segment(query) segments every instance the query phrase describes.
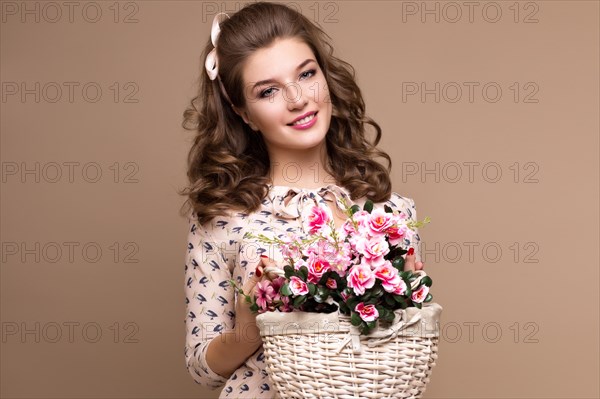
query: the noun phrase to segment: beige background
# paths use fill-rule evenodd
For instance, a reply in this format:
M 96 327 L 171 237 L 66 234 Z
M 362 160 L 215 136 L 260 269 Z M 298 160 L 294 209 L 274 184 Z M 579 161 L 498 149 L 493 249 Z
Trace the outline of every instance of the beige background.
M 333 37 L 338 54 L 355 66 L 369 114 L 383 126 L 383 147 L 394 158 L 393 190 L 416 201 L 419 219 L 429 215 L 433 222 L 421 231 L 426 268 L 434 280 L 433 295 L 444 308 L 439 359 L 425 398 L 598 398 L 598 336 L 599 106 L 599 4 L 595 1 L 474 2 L 472 18 L 463 2 L 308 2 L 292 3 Z M 185 184 L 185 157 L 192 135 L 180 127 L 182 113 L 192 95 L 201 64 L 199 57 L 216 10 L 233 11 L 243 3 L 182 1 L 76 2 L 70 22 L 69 9 L 60 2 L 1 2 L 1 153 L 2 159 L 1 230 L 1 396 L 9 398 L 217 398 L 194 383 L 184 367 L 184 263 L 187 224 L 177 213 L 183 200 L 175 192 Z M 439 103 L 432 93 L 420 99 L 422 81 L 432 91 L 439 82 Z M 103 97 L 92 102 L 99 86 Z M 424 13 L 437 7 L 439 16 Z M 476 87 L 470 102 L 468 86 Z M 495 102 L 497 87 L 503 91 Z

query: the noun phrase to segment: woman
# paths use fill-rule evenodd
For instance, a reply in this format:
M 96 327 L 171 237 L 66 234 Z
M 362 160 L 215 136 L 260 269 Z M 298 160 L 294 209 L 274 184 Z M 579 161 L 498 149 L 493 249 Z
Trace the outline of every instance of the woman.
M 303 233 L 308 231 L 301 213 L 317 201 L 330 209 L 338 229 L 344 219 L 340 200 L 344 198 L 362 206 L 368 197 L 379 207 L 387 204 L 416 220 L 414 201 L 391 191 L 390 179 L 391 161 L 388 155 L 375 148 L 382 134 L 377 123 L 365 116 L 365 106 L 351 66 L 334 56 L 329 37 L 301 14 L 281 4 L 259 2 L 249 4 L 233 15 L 217 14 L 203 57 L 206 69 L 201 72 L 199 93 L 184 114 L 184 128 L 197 132 L 188 159 L 189 186 L 182 193 L 189 197 L 187 203 L 191 209 L 184 212 L 189 218 L 188 251 L 186 262 L 186 367 L 195 381 L 212 389 L 222 388 L 220 398 L 275 398 L 276 394 L 266 372 L 261 342 L 255 319 L 247 304 L 237 298 L 228 281 L 233 279 L 243 286 L 244 292 L 253 293 L 256 282 L 276 276 L 262 273 L 265 265 L 280 266 L 281 256 L 273 249 L 262 248 L 242 237 L 248 231 L 279 236 L 288 232 Z M 406 269 L 423 269 L 417 233 L 411 245 L 417 252 L 406 257 Z M 372 144 L 365 137 L 365 125 L 375 128 L 376 138 Z M 388 161 L 387 169 L 374 160 L 378 155 Z

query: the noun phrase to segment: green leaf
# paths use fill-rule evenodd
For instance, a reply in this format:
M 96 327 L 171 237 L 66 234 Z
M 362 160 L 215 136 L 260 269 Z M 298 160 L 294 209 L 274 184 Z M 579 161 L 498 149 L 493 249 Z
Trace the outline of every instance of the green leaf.
M 284 268 L 285 276 L 288 280 L 291 276 L 295 275 L 295 270 L 292 266 L 288 265 L 287 264 Z
M 325 296 L 323 297 L 327 297 L 330 295 L 330 291 L 327 287 L 321 286 L 317 286 L 317 291 L 318 295 Z
M 289 286 L 289 283 L 287 283 L 283 285 L 280 290 L 280 294 L 281 294 L 285 296 L 291 296 L 292 294 L 292 292 Z
M 321 285 L 325 285 L 332 272 L 331 271 L 323 274 L 321 278 L 318 282 L 318 285 L 323 286 Z
M 391 306 L 395 306 L 396 302 L 392 296 L 388 295 L 387 294 L 384 298 L 386 303 Z
M 315 284 L 311 283 L 308 284 L 309 294 L 312 296 L 314 296 L 316 291 L 316 287 Z
M 362 322 L 362 320 L 357 312 L 352 312 L 351 319 L 351 324 L 355 326 L 357 326 L 361 324 Z
M 386 204 L 385 206 L 384 204 L 384 209 L 386 213 L 393 213 L 393 209 Z
M 353 310 L 360 301 L 361 300 L 357 297 L 353 296 L 346 301 L 347 306 L 351 309 Z
M 296 308 L 303 304 L 307 299 L 306 295 L 302 295 L 295 298 L 294 298 L 293 302 L 293 306 Z
M 371 290 L 371 296 L 377 298 L 381 297 L 384 293 L 384 290 L 382 286 L 377 286 Z
M 359 330 L 362 335 L 367 335 L 370 333 L 370 329 L 364 321 L 359 327 Z
M 374 203 L 369 199 L 364 203 L 363 210 L 364 210 L 370 213 L 372 212 Z
M 389 312 L 384 316 L 379 318 L 387 322 L 391 322 L 393 321 L 395 317 L 395 313 L 393 312 Z
M 360 211 L 360 209 L 359 205 L 354 205 L 349 209 L 352 211 L 352 215 L 359 211 Z
M 339 308 L 341 313 L 345 315 L 348 315 L 350 311 L 346 304 L 342 302 L 339 302 Z
M 396 257 L 392 262 L 392 264 L 398 271 L 403 272 L 404 270 L 404 266 L 405 262 L 404 258 L 400 257 Z
M 394 259 L 403 255 L 407 253 L 407 250 L 401 249 L 403 248 L 397 245 L 398 246 L 393 246 L 388 254 L 386 254 L 385 258 L 389 260 Z
M 259 309 L 257 304 L 255 303 L 253 304 L 248 308 L 253 312 L 258 312 L 258 308 Z
M 302 266 L 299 270 L 299 273 L 302 278 L 302 280 L 306 282 L 306 281 L 308 277 L 308 270 L 306 266 Z
M 426 276 L 421 279 L 421 284 L 425 285 L 429 287 L 433 286 L 432 285 L 432 279 L 428 276 Z
M 422 304 L 420 303 L 413 303 L 415 307 L 418 307 L 416 308 L 420 309 L 422 308 Z
M 425 302 L 430 302 L 433 298 L 432 294 L 428 293 L 424 301 Z
M 365 301 L 365 304 L 372 304 L 374 305 L 380 302 L 378 298 L 372 298 L 367 301 Z
M 407 289 L 405 293 L 404 294 L 405 297 L 410 298 L 411 294 L 412 296 L 412 291 L 410 281 L 410 279 L 405 277 L 402 277 L 404 282 L 405 282 Z
M 377 320 L 374 320 L 366 323 L 368 328 L 371 329 L 375 328 L 376 324 L 377 324 Z

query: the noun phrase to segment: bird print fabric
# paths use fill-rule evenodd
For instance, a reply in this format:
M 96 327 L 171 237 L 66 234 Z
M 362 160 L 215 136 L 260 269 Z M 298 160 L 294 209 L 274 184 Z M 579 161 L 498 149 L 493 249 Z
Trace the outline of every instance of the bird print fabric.
M 187 252 L 185 259 L 185 293 L 186 315 L 184 320 L 186 329 L 185 354 L 186 367 L 195 382 L 212 390 L 221 389 L 219 398 L 252 399 L 278 399 L 273 385 L 265 369 L 265 361 L 262 346 L 241 365 L 230 377 L 226 378 L 214 372 L 206 362 L 206 351 L 209 343 L 225 331 L 233 329 L 235 322 L 235 293 L 228 281 L 233 278 L 241 287 L 253 273 L 260 260 L 260 255 L 264 254 L 280 263 L 283 259 L 276 247 L 243 238 L 246 232 L 274 237 L 282 237 L 289 232 L 304 235 L 309 231 L 302 216 L 306 208 L 316 204 L 343 209 L 342 198 L 350 205 L 357 204 L 362 208 L 366 199 L 351 200 L 349 192 L 345 188 L 332 184 L 314 189 L 270 185 L 268 194 L 263 201 L 259 210 L 251 214 L 230 211 L 228 217 L 217 217 L 202 226 L 192 216 L 188 217 Z M 386 204 L 392 208 L 406 214 L 409 219 L 416 220 L 415 202 L 392 191 L 389 201 L 374 204 L 374 208 L 383 208 Z M 413 236 L 413 243 L 405 242 L 406 246 L 414 247 L 417 261 L 421 260 L 419 232 Z

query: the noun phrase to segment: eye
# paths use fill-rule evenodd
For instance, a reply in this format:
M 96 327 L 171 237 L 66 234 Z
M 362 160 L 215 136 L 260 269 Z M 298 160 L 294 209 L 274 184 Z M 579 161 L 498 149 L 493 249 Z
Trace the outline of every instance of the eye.
M 259 97 L 261 98 L 270 97 L 273 89 L 273 87 L 268 88 L 260 92 Z
M 300 75 L 303 78 L 307 78 L 315 75 L 316 74 L 316 70 L 315 69 L 311 69 L 304 72 Z

